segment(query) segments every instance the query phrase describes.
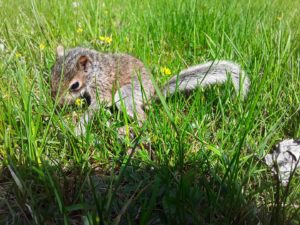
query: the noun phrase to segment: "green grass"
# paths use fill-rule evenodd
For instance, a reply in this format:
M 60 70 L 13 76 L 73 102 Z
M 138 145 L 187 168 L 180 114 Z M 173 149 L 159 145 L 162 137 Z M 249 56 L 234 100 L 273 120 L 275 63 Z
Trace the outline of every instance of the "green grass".
M 260 0 L 205 1 L 195 0 L 95 1 L 89 0 L 79 1 L 79 7 L 72 7 L 72 1 L 59 1 L 14 0 L 0 2 L 0 42 L 6 47 L 0 54 L 0 224 L 211 224 L 275 224 L 299 224 L 300 185 L 298 172 L 294 175 L 287 188 L 281 187 L 270 169 L 266 167 L 263 158 L 282 139 L 300 137 L 300 54 L 300 15 L 300 4 L 293 0 Z M 168 78 L 160 73 L 160 68 L 166 66 L 171 69 L 173 75 L 191 65 L 215 59 L 229 59 L 240 63 L 249 75 L 252 84 L 248 98 L 243 101 L 236 97 L 230 82 L 220 86 L 197 90 L 188 97 L 178 94 L 166 100 L 165 104 L 157 102 L 149 107 L 147 120 L 142 128 L 138 128 L 133 120 L 129 124 L 135 128 L 138 137 L 134 140 L 119 141 L 116 130 L 128 120 L 117 110 L 111 115 L 101 108 L 90 125 L 86 136 L 79 138 L 73 135 L 74 121 L 81 112 L 72 108 L 55 112 L 55 104 L 50 97 L 50 71 L 55 59 L 55 48 L 60 43 L 67 47 L 82 46 L 108 52 L 127 52 L 141 59 L 152 72 L 154 79 L 160 87 Z M 112 36 L 111 45 L 100 44 L 99 36 Z

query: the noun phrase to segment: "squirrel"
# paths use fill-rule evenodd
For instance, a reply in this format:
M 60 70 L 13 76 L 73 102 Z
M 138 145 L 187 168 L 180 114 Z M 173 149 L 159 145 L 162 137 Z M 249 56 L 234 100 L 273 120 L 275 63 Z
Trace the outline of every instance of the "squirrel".
M 75 135 L 81 135 L 85 134 L 85 124 L 92 118 L 94 113 L 99 109 L 99 102 L 105 103 L 109 106 L 115 104 L 120 111 L 124 106 L 130 119 L 136 117 L 140 125 L 147 118 L 144 109 L 145 103 L 150 99 L 156 96 L 155 89 L 153 85 L 148 71 L 143 63 L 138 59 L 128 54 L 114 53 L 103 53 L 90 49 L 78 47 L 66 50 L 60 44 L 56 50 L 56 61 L 52 67 L 51 76 L 51 94 L 53 99 L 58 99 L 58 105 L 70 104 L 74 104 L 76 99 L 81 98 L 85 98 L 89 106 L 87 111 L 80 119 L 79 123 L 75 129 Z M 212 61 L 187 68 L 171 78 L 161 89 L 164 96 L 166 97 L 171 95 L 178 91 L 183 92 L 188 92 L 199 87 L 203 87 L 214 84 L 223 83 L 230 79 L 232 82 L 236 91 L 245 98 L 249 90 L 250 80 L 239 64 L 224 59 L 219 61 Z

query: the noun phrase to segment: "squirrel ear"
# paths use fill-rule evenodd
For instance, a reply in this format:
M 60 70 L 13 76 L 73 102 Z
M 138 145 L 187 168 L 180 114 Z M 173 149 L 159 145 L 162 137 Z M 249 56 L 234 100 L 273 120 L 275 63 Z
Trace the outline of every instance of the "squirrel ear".
M 80 70 L 82 70 L 86 71 L 90 63 L 91 63 L 89 57 L 85 55 L 81 55 L 83 56 L 80 56 L 77 62 L 77 65 Z
M 56 54 L 58 58 L 65 56 L 64 55 L 64 47 L 62 45 L 58 45 L 57 49 L 56 50 Z

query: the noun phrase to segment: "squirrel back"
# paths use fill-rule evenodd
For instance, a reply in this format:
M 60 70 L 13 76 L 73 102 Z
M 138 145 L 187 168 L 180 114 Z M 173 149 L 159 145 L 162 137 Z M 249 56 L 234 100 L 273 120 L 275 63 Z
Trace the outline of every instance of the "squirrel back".
M 130 55 L 117 53 L 115 54 L 98 52 L 94 50 L 83 48 L 74 48 L 65 51 L 61 45 L 57 47 L 56 62 L 52 68 L 51 83 L 51 92 L 54 99 L 58 98 L 59 104 L 73 104 L 77 98 L 87 96 L 91 99 L 90 104 L 96 104 L 96 98 L 111 105 L 113 100 L 114 95 L 120 87 L 130 84 L 142 82 L 148 95 L 154 95 L 154 90 L 147 69 L 141 61 Z

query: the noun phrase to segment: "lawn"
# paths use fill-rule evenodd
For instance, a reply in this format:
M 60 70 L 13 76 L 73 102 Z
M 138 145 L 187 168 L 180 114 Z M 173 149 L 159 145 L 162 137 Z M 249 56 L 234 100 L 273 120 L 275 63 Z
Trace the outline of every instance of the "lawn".
M 294 174 L 287 186 L 283 187 L 264 161 L 265 155 L 272 151 L 280 140 L 300 137 L 300 3 L 294 0 L 201 0 L 105 0 L 101 1 L 85 0 L 72 1 L 0 0 L 0 193 L 0 224 L 82 224 L 86 225 L 99 224 L 248 224 L 279 225 L 300 223 L 300 192 L 299 171 Z M 138 127 L 136 121 L 131 121 L 114 107 L 108 112 L 103 104 L 88 127 L 86 135 L 80 137 L 74 136 L 74 125 L 86 107 L 65 107 L 58 110 L 50 95 L 51 68 L 55 61 L 55 48 L 61 43 L 67 48 L 78 46 L 91 48 L 104 52 L 122 52 L 131 54 L 142 60 L 151 72 L 158 87 L 162 86 L 169 78 L 189 66 L 217 59 L 228 59 L 239 63 L 249 76 L 251 83 L 249 95 L 245 100 L 238 98 L 231 83 L 196 90 L 189 95 L 176 94 L 169 98 L 153 102 L 147 110 L 148 117 L 142 128 Z M 117 129 L 124 125 L 131 125 L 135 130 L 136 138 L 118 138 Z

